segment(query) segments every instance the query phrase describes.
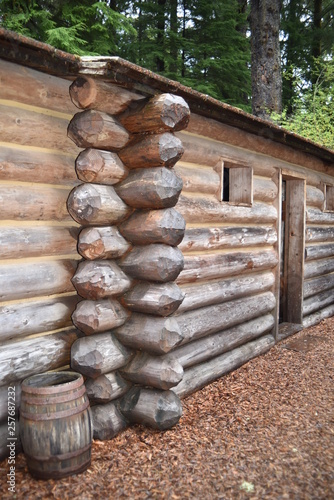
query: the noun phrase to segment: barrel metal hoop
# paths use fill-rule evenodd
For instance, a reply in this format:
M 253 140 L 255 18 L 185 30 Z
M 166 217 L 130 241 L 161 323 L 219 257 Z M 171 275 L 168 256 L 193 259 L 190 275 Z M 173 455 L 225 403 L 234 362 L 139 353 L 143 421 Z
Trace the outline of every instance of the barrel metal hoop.
M 62 392 L 67 392 L 73 389 L 75 389 L 83 385 L 83 378 L 81 374 L 76 373 L 58 372 L 54 372 L 60 375 L 64 373 L 68 376 L 73 376 L 75 379 L 61 384 L 38 387 L 31 385 L 29 385 L 29 381 L 36 376 L 32 376 L 22 382 L 22 390 L 28 393 L 33 394 L 46 394 L 44 395 L 53 394 L 58 394 Z
M 20 412 L 20 416 L 26 419 L 37 421 L 54 420 L 59 419 L 64 417 L 73 416 L 83 411 L 89 407 L 89 399 L 79 406 L 70 409 L 58 411 L 53 413 L 41 413 L 43 414 L 30 413 L 22 411 Z
M 41 405 L 59 403 L 72 401 L 84 395 L 86 391 L 84 384 L 76 391 L 71 391 L 64 395 L 59 395 L 42 394 L 43 398 L 35 398 L 26 393 L 25 388 L 23 390 L 21 394 L 21 402 L 25 402 L 30 404 Z M 51 398 L 46 397 L 49 395 Z

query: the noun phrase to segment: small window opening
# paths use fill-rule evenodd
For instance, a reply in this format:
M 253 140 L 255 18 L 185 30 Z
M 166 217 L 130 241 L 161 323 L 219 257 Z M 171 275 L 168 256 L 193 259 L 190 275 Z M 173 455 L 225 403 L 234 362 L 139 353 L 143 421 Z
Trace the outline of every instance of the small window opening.
M 225 167 L 224 166 L 223 173 L 223 184 L 222 201 L 228 202 L 230 199 L 230 169 Z

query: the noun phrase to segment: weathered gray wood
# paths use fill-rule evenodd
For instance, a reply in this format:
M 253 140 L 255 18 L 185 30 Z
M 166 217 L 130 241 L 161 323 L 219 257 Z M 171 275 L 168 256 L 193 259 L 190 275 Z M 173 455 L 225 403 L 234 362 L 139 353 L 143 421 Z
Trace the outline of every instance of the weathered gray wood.
M 309 261 L 305 263 L 304 274 L 304 278 L 306 279 L 331 273 L 334 271 L 334 259 L 323 259 L 321 260 Z
M 113 187 L 95 184 L 85 183 L 73 189 L 68 197 L 67 206 L 69 212 L 73 219 L 80 224 L 85 225 L 104 225 L 108 226 L 121 221 L 125 217 L 131 213 L 132 209 L 125 204 L 117 194 Z
M 181 399 L 196 391 L 213 381 L 231 371 L 236 369 L 252 359 L 267 352 L 275 343 L 273 335 L 266 335 L 256 340 L 255 340 L 214 358 L 208 361 L 194 366 L 186 370 L 182 380 L 173 390 Z
M 151 281 L 162 282 L 174 281 L 184 267 L 184 261 L 182 252 L 177 248 L 161 244 L 153 244 L 141 247 L 135 247 L 127 254 L 118 261 L 119 266 L 129 275 L 134 278 Z
M 255 319 L 241 324 L 232 328 L 208 336 L 175 349 L 172 354 L 175 359 L 185 368 L 187 368 L 193 365 L 204 362 L 225 352 L 230 351 L 235 348 L 267 333 L 274 327 L 275 322 L 272 314 L 266 314 Z
M 123 272 L 114 261 L 100 260 L 95 260 L 93 261 L 84 261 L 79 264 L 75 274 L 72 279 L 72 281 L 79 295 L 86 299 L 96 300 L 119 295 L 123 293 L 129 289 L 131 285 L 131 281 Z
M 334 225 L 334 213 L 332 212 L 323 212 L 322 210 L 314 208 L 308 208 L 306 211 L 306 222 L 310 224 L 317 224 Z
M 117 85 L 88 77 L 84 76 L 78 76 L 70 86 L 69 91 L 71 99 L 75 106 L 82 109 L 93 109 L 103 111 L 112 114 L 117 114 L 123 111 L 134 101 L 141 100 L 144 98 L 142 95 L 131 92 Z
M 128 423 L 120 411 L 117 404 L 113 402 L 108 402 L 110 403 L 100 405 L 96 405 L 91 408 L 93 424 L 93 438 L 99 440 L 109 440 L 113 438 L 120 432 L 125 429 L 128 425 Z
M 334 254 L 334 243 L 329 243 L 331 244 L 318 245 L 306 246 L 305 251 L 305 260 L 310 261 L 308 260 L 322 259 L 328 257 L 332 257 Z
M 253 182 L 253 199 L 255 200 L 269 203 L 274 201 L 277 197 L 278 191 L 277 185 L 270 179 L 255 177 L 254 175 Z
M 68 331 L 60 332 L 42 337 L 24 340 L 20 342 L 8 343 L 1 346 L 0 353 L 0 385 L 11 384 L 20 381 L 29 376 L 62 367 L 69 363 L 71 346 L 80 333 L 73 329 Z
M 124 395 L 130 388 L 132 384 L 126 380 L 117 372 L 114 372 L 103 374 L 94 379 L 89 378 L 85 381 L 86 391 L 91 403 L 100 404 L 107 403 Z
M 159 355 L 168 353 L 183 341 L 183 335 L 174 317 L 164 318 L 137 313 L 133 313 L 126 323 L 122 326 L 113 331 L 116 336 L 123 344 L 132 348 L 146 351 L 150 353 Z
M 334 274 L 330 274 L 323 276 L 304 281 L 304 286 L 303 291 L 304 299 L 311 296 L 332 288 L 334 288 Z
M 170 315 L 176 311 L 184 299 L 185 295 L 175 283 L 170 282 L 162 284 L 146 283 L 140 283 L 138 284 L 124 295 L 121 300 L 130 310 L 142 313 L 151 314 L 165 317 Z
M 268 270 L 274 268 L 278 261 L 276 251 L 259 251 L 257 252 L 240 252 L 225 254 L 219 254 L 185 255 L 184 260 L 184 268 L 177 279 L 177 284 L 194 282 L 200 280 L 207 280 L 234 276 L 251 271 L 255 271 Z
M 158 389 L 167 390 L 176 385 L 182 380 L 183 374 L 183 369 L 181 365 L 173 356 L 168 354 L 163 356 L 153 356 L 147 353 L 138 353 L 130 360 L 129 364 L 122 368 L 121 372 L 124 377 L 134 383 L 153 387 Z
M 139 245 L 155 243 L 162 243 L 174 246 L 179 245 L 184 235 L 186 226 L 184 218 L 173 208 L 165 208 L 167 209 L 143 211 L 135 211 L 126 221 L 121 224 L 119 228 L 121 232 L 126 239 L 135 245 Z
M 312 227 L 307 227 L 305 235 L 306 242 L 323 242 L 334 241 L 334 226 L 332 227 L 318 227 L 310 226 Z
M 170 428 L 177 424 L 182 415 L 182 405 L 177 395 L 171 391 L 163 391 L 155 389 L 148 389 L 133 387 L 121 401 L 120 409 L 126 419 L 133 423 L 139 423 L 160 430 L 165 430 Z
M 322 209 L 324 205 L 324 192 L 319 189 L 313 186 L 307 185 L 306 190 L 306 202 L 307 206 L 310 206 Z
M 184 151 L 181 140 L 170 133 L 167 132 L 162 134 L 145 136 L 130 144 L 118 153 L 121 159 L 127 167 L 133 169 L 137 168 L 156 167 L 172 167 L 181 157 Z
M 303 305 L 303 316 L 307 316 L 328 306 L 334 303 L 334 290 L 330 289 L 308 298 L 304 300 Z
M 191 251 L 214 250 L 225 248 L 231 248 L 247 246 L 274 245 L 277 241 L 277 231 L 272 227 L 223 227 L 219 227 L 187 228 L 183 239 L 179 246 L 183 252 Z
M 8 391 L 14 392 L 15 392 L 15 406 L 18 415 L 18 410 L 20 405 L 21 397 L 21 384 L 17 382 L 12 383 L 14 384 L 9 383 L 4 386 L 0 386 L 0 422 L 2 422 L 6 419 L 8 423 Z M 10 402 L 14 404 L 14 402 L 11 398 Z M 13 390 L 14 387 L 14 391 Z
M 105 227 L 88 227 L 81 230 L 78 239 L 78 251 L 84 258 L 89 260 L 104 259 L 114 259 L 123 255 L 128 251 L 131 246 L 123 237 L 116 226 L 109 226 Z
M 93 300 L 83 300 L 77 305 L 76 309 L 72 315 L 72 320 L 75 326 L 87 335 L 105 331 L 121 325 L 128 319 L 128 312 L 122 307 L 118 301 L 108 298 L 110 299 Z
M 175 317 L 180 330 L 182 332 L 183 338 L 181 345 L 191 342 L 195 340 L 231 327 L 244 323 L 260 316 L 272 312 L 275 307 L 276 303 L 275 297 L 272 292 L 266 292 L 261 294 L 216 305 L 205 307 L 192 311 L 185 312 Z
M 73 344 L 71 350 L 71 369 L 91 378 L 96 378 L 102 374 L 108 373 L 114 371 L 127 364 L 133 354 L 131 350 L 122 345 L 111 332 L 107 332 L 77 339 Z
M 62 297 L 19 303 L 14 302 L 0 307 L 0 342 L 4 342 L 10 340 L 30 335 L 64 328 L 72 325 L 71 316 L 78 302 L 79 298 L 75 296 Z
M 216 281 L 212 281 L 205 283 L 196 282 L 188 285 L 183 285 L 181 289 L 185 296 L 184 300 L 178 309 L 179 313 L 201 307 L 217 304 L 231 300 L 236 299 L 271 290 L 275 283 L 275 278 L 274 274 L 270 272 L 256 274 L 250 274 L 243 276 L 238 276 L 228 279 Z
M 323 309 L 303 318 L 303 327 L 306 328 L 315 325 L 319 323 L 323 320 L 333 316 L 334 314 L 334 304 L 333 304 Z
M 116 184 L 126 178 L 128 174 L 128 170 L 119 158 L 117 154 L 112 152 L 103 150 L 88 148 L 81 152 L 77 158 L 75 164 L 76 173 L 79 179 L 85 182 L 89 182 L 108 185 Z
M 188 105 L 183 98 L 178 96 L 166 93 L 154 96 L 143 106 L 138 109 L 136 107 L 127 111 L 119 118 L 124 127 L 131 133 L 140 133 L 153 132 L 157 133 L 170 130 L 178 131 L 186 128 L 188 124 L 190 115 L 190 110 Z
M 29 298 L 40 296 L 45 296 L 60 293 L 72 292 L 74 289 L 71 279 L 75 271 L 77 265 L 77 261 L 71 260 L 61 260 L 57 261 L 46 261 L 21 263 L 21 262 L 0 265 L 0 300 L 5 301 Z
M 88 110 L 75 114 L 68 127 L 67 135 L 78 147 L 85 148 L 93 147 L 99 149 L 104 149 L 112 151 L 117 151 L 122 148 L 128 143 L 130 138 L 128 133 L 115 117 L 103 112 L 92 110 Z
M 116 187 L 117 194 L 130 206 L 136 208 L 158 209 L 172 207 L 176 204 L 182 189 L 182 180 L 177 176 L 173 170 L 162 167 L 163 168 L 155 168 L 137 169 L 131 172 L 127 178 Z

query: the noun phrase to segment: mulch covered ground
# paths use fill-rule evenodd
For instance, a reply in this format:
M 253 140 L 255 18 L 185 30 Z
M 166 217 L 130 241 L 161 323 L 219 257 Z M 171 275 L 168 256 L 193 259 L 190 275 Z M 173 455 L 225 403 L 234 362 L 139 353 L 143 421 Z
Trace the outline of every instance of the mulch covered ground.
M 137 426 L 128 429 L 109 442 L 94 441 L 91 467 L 85 473 L 60 480 L 36 481 L 28 475 L 24 455 L 18 455 L 16 463 L 16 499 L 100 499 L 117 498 L 140 499 L 289 499 L 334 499 L 334 392 L 333 387 L 334 365 L 334 317 L 314 327 L 304 330 L 275 346 L 269 353 L 250 362 L 183 401 L 184 413 L 178 425 L 172 430 L 159 432 Z M 2 499 L 13 498 L 7 491 L 6 476 L 8 466 L 5 460 L 0 465 L 0 490 Z

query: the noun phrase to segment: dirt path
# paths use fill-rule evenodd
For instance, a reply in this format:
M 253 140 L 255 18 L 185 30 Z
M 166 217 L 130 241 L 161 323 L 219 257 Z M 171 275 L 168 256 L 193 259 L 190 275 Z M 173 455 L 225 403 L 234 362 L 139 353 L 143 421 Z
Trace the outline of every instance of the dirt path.
M 16 458 L 16 499 L 119 499 L 234 499 L 327 499 L 334 499 L 334 317 L 314 327 L 305 330 L 275 346 L 269 353 L 250 362 L 239 369 L 195 394 L 183 400 L 184 414 L 178 425 L 173 429 L 162 433 L 137 426 L 128 429 L 109 442 L 94 442 L 92 464 L 89 470 L 80 475 L 56 481 L 34 481 L 27 472 L 23 454 Z M 5 461 L 0 464 L 0 490 L 2 499 L 14 498 L 7 490 L 6 477 L 8 466 Z

